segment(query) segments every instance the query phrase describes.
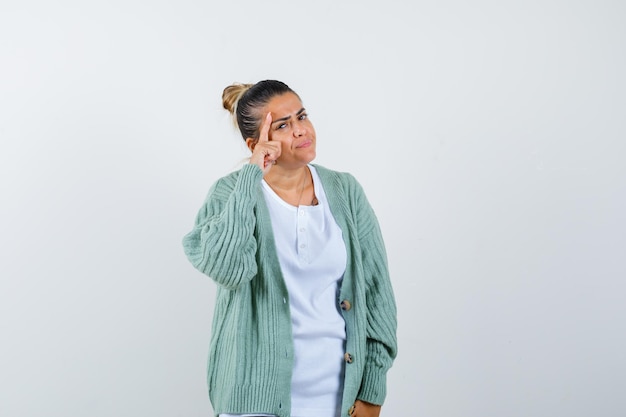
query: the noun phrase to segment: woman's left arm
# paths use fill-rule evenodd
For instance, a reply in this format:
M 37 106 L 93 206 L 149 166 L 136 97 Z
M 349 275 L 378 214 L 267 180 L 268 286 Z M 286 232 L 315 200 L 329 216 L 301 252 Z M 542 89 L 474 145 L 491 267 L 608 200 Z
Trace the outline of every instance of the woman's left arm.
M 397 353 L 397 310 L 389 273 L 386 252 L 382 234 L 376 216 L 361 189 L 360 196 L 357 201 L 358 213 L 357 219 L 359 232 L 359 239 L 362 250 L 363 269 L 365 274 L 366 292 L 367 321 L 366 336 L 366 359 L 363 378 L 357 399 L 374 406 L 383 404 L 386 394 L 386 374 L 392 365 Z M 369 408 L 364 416 L 375 416 L 371 412 L 376 410 Z

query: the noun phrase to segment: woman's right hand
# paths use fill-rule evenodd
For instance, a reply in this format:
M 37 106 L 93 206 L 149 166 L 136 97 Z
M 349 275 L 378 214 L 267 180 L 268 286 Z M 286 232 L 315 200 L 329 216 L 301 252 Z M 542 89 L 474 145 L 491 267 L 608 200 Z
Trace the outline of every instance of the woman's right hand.
M 261 127 L 260 134 L 258 141 L 253 142 L 252 155 L 250 159 L 250 164 L 255 164 L 260 167 L 265 175 L 270 171 L 271 167 L 275 164 L 281 153 L 281 142 L 274 142 L 269 140 L 269 131 L 272 121 L 271 113 L 268 113 Z

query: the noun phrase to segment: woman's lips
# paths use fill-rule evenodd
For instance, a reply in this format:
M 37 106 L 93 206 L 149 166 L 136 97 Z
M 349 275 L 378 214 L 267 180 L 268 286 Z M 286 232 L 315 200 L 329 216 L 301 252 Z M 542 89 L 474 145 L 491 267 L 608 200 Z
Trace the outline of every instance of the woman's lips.
M 296 146 L 296 148 L 306 148 L 311 146 L 312 145 L 312 141 L 311 140 L 307 140 Z

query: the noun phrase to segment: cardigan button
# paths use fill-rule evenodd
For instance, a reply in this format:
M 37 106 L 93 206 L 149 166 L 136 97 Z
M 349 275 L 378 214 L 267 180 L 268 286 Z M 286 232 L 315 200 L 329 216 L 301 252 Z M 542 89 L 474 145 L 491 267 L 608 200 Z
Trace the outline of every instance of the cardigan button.
M 349 364 L 353 362 L 353 356 L 349 353 L 345 353 L 344 358 L 346 363 L 347 362 Z
M 352 307 L 350 301 L 346 300 L 342 300 L 340 304 L 341 309 L 345 311 L 349 311 L 351 308 Z

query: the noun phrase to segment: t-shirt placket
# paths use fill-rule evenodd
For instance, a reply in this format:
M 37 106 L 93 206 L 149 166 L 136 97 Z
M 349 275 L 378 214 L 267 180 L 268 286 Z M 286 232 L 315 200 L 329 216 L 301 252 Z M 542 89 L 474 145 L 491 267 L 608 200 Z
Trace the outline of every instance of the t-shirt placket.
M 308 220 L 309 216 L 305 209 L 302 206 L 298 208 L 297 219 L 297 251 L 299 260 L 303 262 L 310 262 L 310 254 L 308 234 Z

